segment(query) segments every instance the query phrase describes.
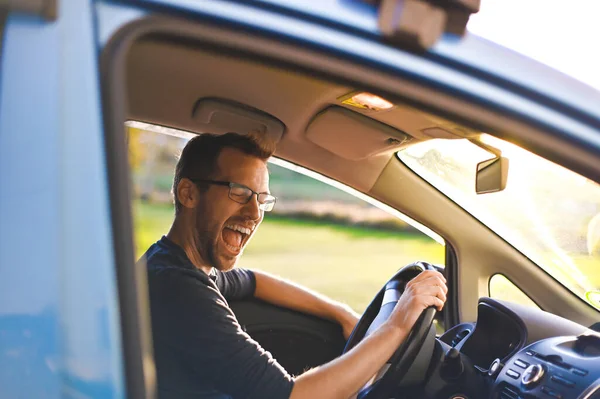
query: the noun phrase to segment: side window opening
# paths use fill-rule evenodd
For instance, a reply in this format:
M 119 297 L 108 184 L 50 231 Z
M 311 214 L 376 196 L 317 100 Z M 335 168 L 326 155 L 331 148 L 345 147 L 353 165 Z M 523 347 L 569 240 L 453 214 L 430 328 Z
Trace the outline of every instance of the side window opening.
M 496 299 L 504 300 L 540 309 L 540 307 L 525 293 L 510 280 L 505 276 L 501 274 L 494 274 L 489 281 L 489 294 L 491 298 Z
M 444 245 L 413 227 L 408 223 L 352 194 L 317 179 L 317 175 L 281 160 L 275 159 L 269 164 L 271 192 L 278 197 L 275 209 L 266 215 L 262 224 L 240 260 L 240 267 L 263 270 L 303 285 L 348 304 L 358 312 L 363 312 L 375 294 L 392 274 L 401 267 L 418 259 L 443 266 L 445 255 Z M 192 134 L 133 122 L 128 124 L 129 152 L 133 178 L 134 237 L 137 257 L 141 256 L 151 244 L 168 232 L 174 213 L 171 189 L 174 168 L 180 151 Z

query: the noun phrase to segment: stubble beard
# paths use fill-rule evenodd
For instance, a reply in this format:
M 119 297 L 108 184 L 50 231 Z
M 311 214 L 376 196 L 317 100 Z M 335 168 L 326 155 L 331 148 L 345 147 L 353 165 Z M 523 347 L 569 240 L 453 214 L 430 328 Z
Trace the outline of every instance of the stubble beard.
M 221 229 L 217 226 L 211 227 L 207 225 L 207 222 L 203 216 L 206 212 L 202 205 L 204 204 L 199 204 L 197 208 L 196 219 L 194 227 L 194 241 L 197 252 L 202 260 L 206 262 L 208 266 L 223 272 L 228 271 L 234 268 L 237 262 L 235 258 L 230 265 L 221 264 L 217 256 L 217 244 L 221 234 Z M 210 227 L 207 229 L 202 229 L 202 227 Z

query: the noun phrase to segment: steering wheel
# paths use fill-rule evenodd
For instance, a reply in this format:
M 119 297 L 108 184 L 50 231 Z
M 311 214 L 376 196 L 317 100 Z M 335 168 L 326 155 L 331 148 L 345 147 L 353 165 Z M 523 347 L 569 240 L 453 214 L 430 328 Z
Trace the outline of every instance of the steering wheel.
M 401 344 L 389 361 L 382 367 L 373 380 L 360 390 L 357 395 L 357 399 L 388 399 L 398 386 L 399 382 L 408 377 L 410 366 L 414 363 L 420 363 L 427 367 L 431 358 L 435 334 L 432 325 L 436 312 L 436 307 L 430 307 L 422 312 L 405 341 Z M 374 298 L 362 316 L 349 338 L 343 353 L 346 353 L 374 331 L 388 319 L 405 288 L 406 283 L 425 270 L 436 270 L 433 266 L 425 262 L 415 262 L 400 269 L 385 285 Z

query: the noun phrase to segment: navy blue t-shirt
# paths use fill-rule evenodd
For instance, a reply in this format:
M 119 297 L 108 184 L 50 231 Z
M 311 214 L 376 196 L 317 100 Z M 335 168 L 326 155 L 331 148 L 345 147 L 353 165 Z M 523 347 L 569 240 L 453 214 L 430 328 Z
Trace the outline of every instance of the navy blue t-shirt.
M 164 237 L 149 248 L 143 257 L 147 263 L 155 362 L 157 370 L 159 398 L 229 399 L 255 398 L 288 399 L 293 387 L 292 377 L 258 343 L 242 330 L 235 316 L 229 307 L 227 300 L 253 297 L 256 284 L 254 274 L 249 270 L 237 269 L 227 272 L 215 271 L 210 277 L 192 264 L 181 247 Z

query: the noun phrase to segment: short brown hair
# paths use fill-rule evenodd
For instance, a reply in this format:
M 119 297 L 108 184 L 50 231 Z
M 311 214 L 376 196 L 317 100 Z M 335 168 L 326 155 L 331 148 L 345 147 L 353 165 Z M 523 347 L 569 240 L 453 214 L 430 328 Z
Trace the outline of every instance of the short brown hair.
M 234 133 L 228 133 L 220 135 L 205 133 L 192 138 L 183 149 L 175 169 L 174 179 L 172 188 L 176 212 L 180 211 L 181 205 L 177 197 L 177 187 L 182 178 L 197 178 L 210 179 L 217 170 L 217 160 L 221 151 L 225 148 L 232 148 L 237 149 L 248 155 L 251 155 L 266 161 L 274 153 L 275 147 L 274 143 L 266 139 L 258 132 L 251 132 L 245 135 Z

